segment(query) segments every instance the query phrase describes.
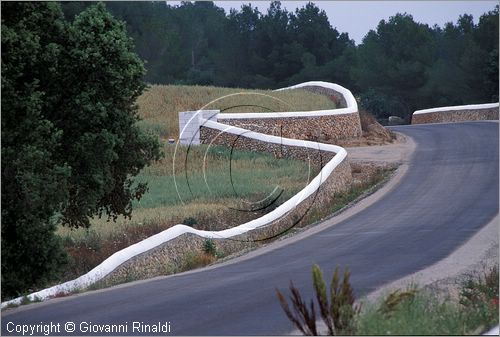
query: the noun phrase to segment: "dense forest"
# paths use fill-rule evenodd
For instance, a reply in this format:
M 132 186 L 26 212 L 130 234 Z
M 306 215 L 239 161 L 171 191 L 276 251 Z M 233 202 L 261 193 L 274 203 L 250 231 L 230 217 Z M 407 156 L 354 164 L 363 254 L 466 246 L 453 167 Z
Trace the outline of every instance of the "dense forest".
M 144 78 L 148 83 L 167 84 L 192 84 L 250 88 L 277 88 L 309 80 L 323 80 L 338 83 L 351 89 L 365 107 L 381 119 L 395 114 L 408 119 L 414 110 L 429 107 L 498 101 L 498 7 L 480 17 L 478 24 L 474 24 L 473 16 L 465 14 L 442 27 L 418 23 L 408 14 L 396 14 L 387 21 L 381 20 L 375 30 L 368 31 L 360 45 L 356 46 L 346 33 L 342 33 L 333 28 L 325 13 L 312 2 L 290 13 L 277 1 L 271 2 L 265 14 L 249 4 L 227 14 L 211 2 L 200 1 L 171 6 L 163 2 L 106 2 L 107 9 L 116 17 L 125 21 L 129 34 L 134 40 L 136 51 L 146 62 L 147 73 Z M 62 2 L 66 18 L 71 19 L 92 3 L 86 2 Z

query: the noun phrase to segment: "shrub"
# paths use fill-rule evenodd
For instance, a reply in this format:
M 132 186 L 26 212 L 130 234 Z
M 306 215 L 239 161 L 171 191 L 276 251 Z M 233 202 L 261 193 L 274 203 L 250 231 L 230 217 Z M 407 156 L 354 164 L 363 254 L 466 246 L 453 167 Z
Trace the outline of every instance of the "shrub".
M 183 224 L 187 226 L 191 226 L 191 227 L 197 224 L 198 223 L 197 219 L 192 217 L 187 217 L 189 218 L 185 218 L 182 222 Z
M 216 257 L 217 255 L 216 245 L 212 239 L 206 239 L 203 246 L 203 251 L 208 255 L 210 255 Z

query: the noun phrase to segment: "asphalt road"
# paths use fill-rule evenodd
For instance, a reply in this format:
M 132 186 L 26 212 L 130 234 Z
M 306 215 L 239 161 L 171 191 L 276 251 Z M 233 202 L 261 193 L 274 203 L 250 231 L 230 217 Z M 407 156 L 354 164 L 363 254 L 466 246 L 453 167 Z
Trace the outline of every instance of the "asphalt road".
M 170 322 L 171 334 L 184 335 L 260 335 L 285 334 L 294 329 L 280 308 L 275 293 L 276 286 L 285 291 L 291 279 L 302 290 L 306 298 L 311 298 L 312 290 L 310 270 L 313 263 L 318 263 L 329 279 L 336 265 L 349 266 L 353 285 L 358 295 L 363 295 L 384 284 L 424 268 L 445 257 L 469 238 L 497 214 L 499 205 L 499 173 L 498 122 L 471 122 L 456 124 L 417 125 L 394 128 L 413 138 L 417 145 L 409 170 L 399 185 L 371 206 L 342 222 L 297 242 L 241 262 L 191 274 L 184 274 L 57 301 L 50 301 L 27 308 L 6 311 L 2 313 L 2 335 L 8 334 L 6 327 L 12 328 L 16 324 L 61 323 L 61 333 L 65 335 L 64 323 L 71 321 L 76 323 L 77 333 L 81 321 L 97 324 L 127 324 L 128 331 L 118 335 L 133 334 L 131 322 L 157 323 Z

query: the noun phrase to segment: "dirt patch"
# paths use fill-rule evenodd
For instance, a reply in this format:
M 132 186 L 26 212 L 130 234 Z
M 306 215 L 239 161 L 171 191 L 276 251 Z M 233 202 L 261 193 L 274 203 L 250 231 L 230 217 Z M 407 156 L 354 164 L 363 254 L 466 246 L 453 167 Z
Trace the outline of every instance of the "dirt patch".
M 379 177 L 388 171 L 395 169 L 398 166 L 395 164 L 386 163 L 368 162 L 350 162 L 353 177 L 352 186 L 354 188 L 364 188 L 369 185 Z
M 394 143 L 397 139 L 396 134 L 382 126 L 380 123 L 378 123 L 375 117 L 366 111 L 360 109 L 359 113 L 361 124 L 362 132 L 362 136 L 357 138 L 353 138 L 340 140 L 337 141 L 336 144 L 343 147 L 355 147 L 364 146 L 383 145 L 390 144 Z

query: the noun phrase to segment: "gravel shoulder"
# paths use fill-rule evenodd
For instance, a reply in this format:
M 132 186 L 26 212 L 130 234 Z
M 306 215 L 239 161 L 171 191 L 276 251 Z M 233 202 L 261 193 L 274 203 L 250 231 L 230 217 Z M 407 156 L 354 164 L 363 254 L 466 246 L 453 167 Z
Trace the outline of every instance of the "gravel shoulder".
M 348 157 L 351 162 L 366 162 L 398 164 L 407 164 L 411 158 L 415 145 L 414 141 L 410 138 L 400 133 L 395 132 L 397 138 L 395 142 L 391 144 L 385 145 L 354 147 L 345 147 L 348 153 Z

